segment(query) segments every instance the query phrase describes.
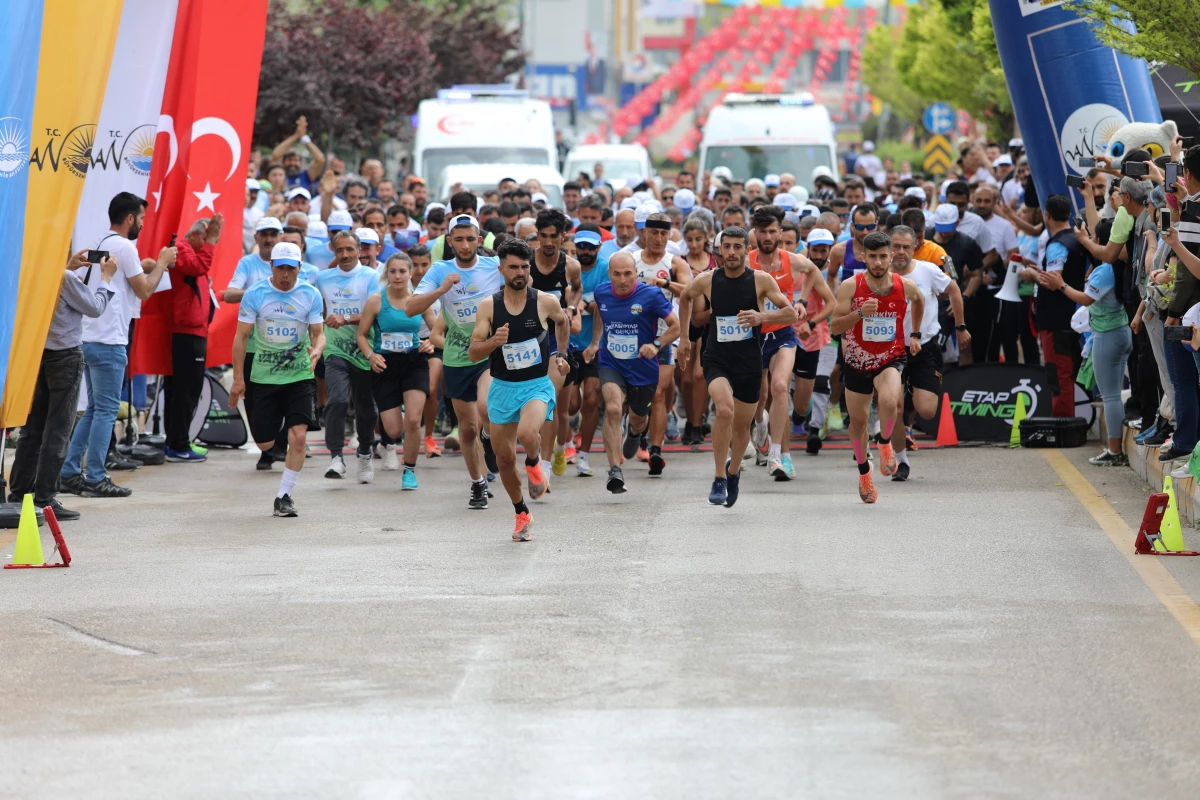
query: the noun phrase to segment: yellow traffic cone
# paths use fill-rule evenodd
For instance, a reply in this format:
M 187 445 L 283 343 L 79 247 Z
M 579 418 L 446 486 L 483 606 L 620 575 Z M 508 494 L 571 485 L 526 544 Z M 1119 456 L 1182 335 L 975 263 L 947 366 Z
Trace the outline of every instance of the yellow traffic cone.
M 45 563 L 33 500 L 32 494 L 25 494 L 22 503 L 22 509 L 12 563 L 14 565 L 41 565 Z
M 1021 447 L 1020 428 L 1020 424 L 1026 417 L 1026 412 L 1025 401 L 1023 392 L 1017 392 L 1016 407 L 1012 421 L 1012 426 L 1009 445 L 1011 447 Z
M 1154 543 L 1160 552 L 1175 551 L 1182 551 L 1186 549 L 1182 533 L 1176 497 L 1173 488 L 1173 481 L 1169 475 L 1164 475 L 1164 491 L 1168 494 L 1169 502 L 1160 525 L 1161 540 Z

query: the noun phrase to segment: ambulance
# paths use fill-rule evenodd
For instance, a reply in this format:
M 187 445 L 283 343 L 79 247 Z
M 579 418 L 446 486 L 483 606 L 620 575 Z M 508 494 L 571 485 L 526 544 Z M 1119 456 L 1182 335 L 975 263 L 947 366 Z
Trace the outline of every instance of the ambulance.
M 836 180 L 839 172 L 834 127 L 827 109 L 815 101 L 812 94 L 805 92 L 792 94 L 730 94 L 708 114 L 700 147 L 700 162 L 703 170 L 711 170 L 719 166 L 729 167 L 735 181 L 764 177 L 769 174 L 792 173 L 799 185 L 811 188 L 812 173 L 816 167 L 827 167 Z

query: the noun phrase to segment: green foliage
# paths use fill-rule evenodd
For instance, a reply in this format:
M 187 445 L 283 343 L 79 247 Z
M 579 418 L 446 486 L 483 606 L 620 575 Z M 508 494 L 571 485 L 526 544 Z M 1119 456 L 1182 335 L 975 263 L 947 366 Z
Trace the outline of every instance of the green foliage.
M 868 38 L 864 55 L 864 77 L 873 94 L 893 106 L 896 113 L 915 122 L 920 119 L 920 109 L 933 102 L 943 101 L 964 110 L 988 126 L 991 136 L 1008 137 L 1013 127 L 1011 104 L 995 45 L 987 0 L 930 0 L 926 5 L 911 7 L 897 41 L 876 31 Z
M 1194 75 L 1200 75 L 1200 15 L 1194 2 L 1178 2 L 1174 0 L 1068 0 L 1066 7 L 1087 18 L 1100 42 L 1132 57 L 1174 65 Z

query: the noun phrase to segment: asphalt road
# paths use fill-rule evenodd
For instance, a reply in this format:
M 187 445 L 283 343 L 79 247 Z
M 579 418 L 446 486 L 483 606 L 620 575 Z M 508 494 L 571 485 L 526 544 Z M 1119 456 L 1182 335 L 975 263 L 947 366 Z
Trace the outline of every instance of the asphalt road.
M 295 495 L 302 517 L 283 521 L 269 515 L 279 475 L 254 472 L 252 454 L 216 452 L 206 464 L 146 468 L 129 478 L 130 500 L 71 500 L 86 516 L 65 529 L 76 562 L 69 570 L 0 572 L 0 796 L 7 798 L 1128 798 L 1195 798 L 1200 782 L 1194 742 L 1200 731 L 1200 622 L 1191 617 L 1200 586 L 1200 559 L 1133 559 L 1109 537 L 1108 503 L 1136 527 L 1147 491 L 1130 471 L 1092 469 L 1083 450 L 1065 452 L 1092 486 L 1083 502 L 1042 452 L 986 448 L 916 452 L 909 484 L 880 483 L 880 503 L 863 506 L 847 452 L 797 457 L 800 481 L 777 484 L 751 468 L 733 510 L 706 505 L 711 456 L 674 454 L 661 481 L 628 469 L 629 493 L 613 498 L 600 478 L 563 477 L 536 507 L 533 543 L 511 543 L 511 509 L 500 490 L 489 511 L 469 512 L 462 459 L 421 460 L 419 492 L 399 493 L 399 473 L 379 473 L 373 486 L 324 480 L 322 459 L 309 460 Z

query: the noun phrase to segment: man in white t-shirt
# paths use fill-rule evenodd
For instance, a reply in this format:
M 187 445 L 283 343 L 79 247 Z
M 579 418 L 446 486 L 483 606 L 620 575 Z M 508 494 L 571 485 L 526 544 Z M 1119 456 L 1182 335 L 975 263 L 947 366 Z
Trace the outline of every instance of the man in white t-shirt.
M 105 464 L 111 437 L 119 408 L 122 383 L 126 368 L 131 320 L 140 315 L 140 303 L 154 293 L 166 269 L 175 263 L 176 248 L 163 248 L 156 262 L 140 262 L 134 242 L 143 223 L 146 201 L 131 193 L 121 191 L 109 204 L 110 230 L 90 249 L 106 252 L 117 261 L 117 270 L 109 285 L 113 294 L 105 310 L 97 319 L 84 318 L 82 337 L 88 394 L 87 410 L 73 432 L 61 474 L 61 489 L 86 497 L 126 497 L 132 493 L 131 489 L 114 485 L 107 475 Z M 100 269 L 77 270 L 93 291 L 101 285 Z

